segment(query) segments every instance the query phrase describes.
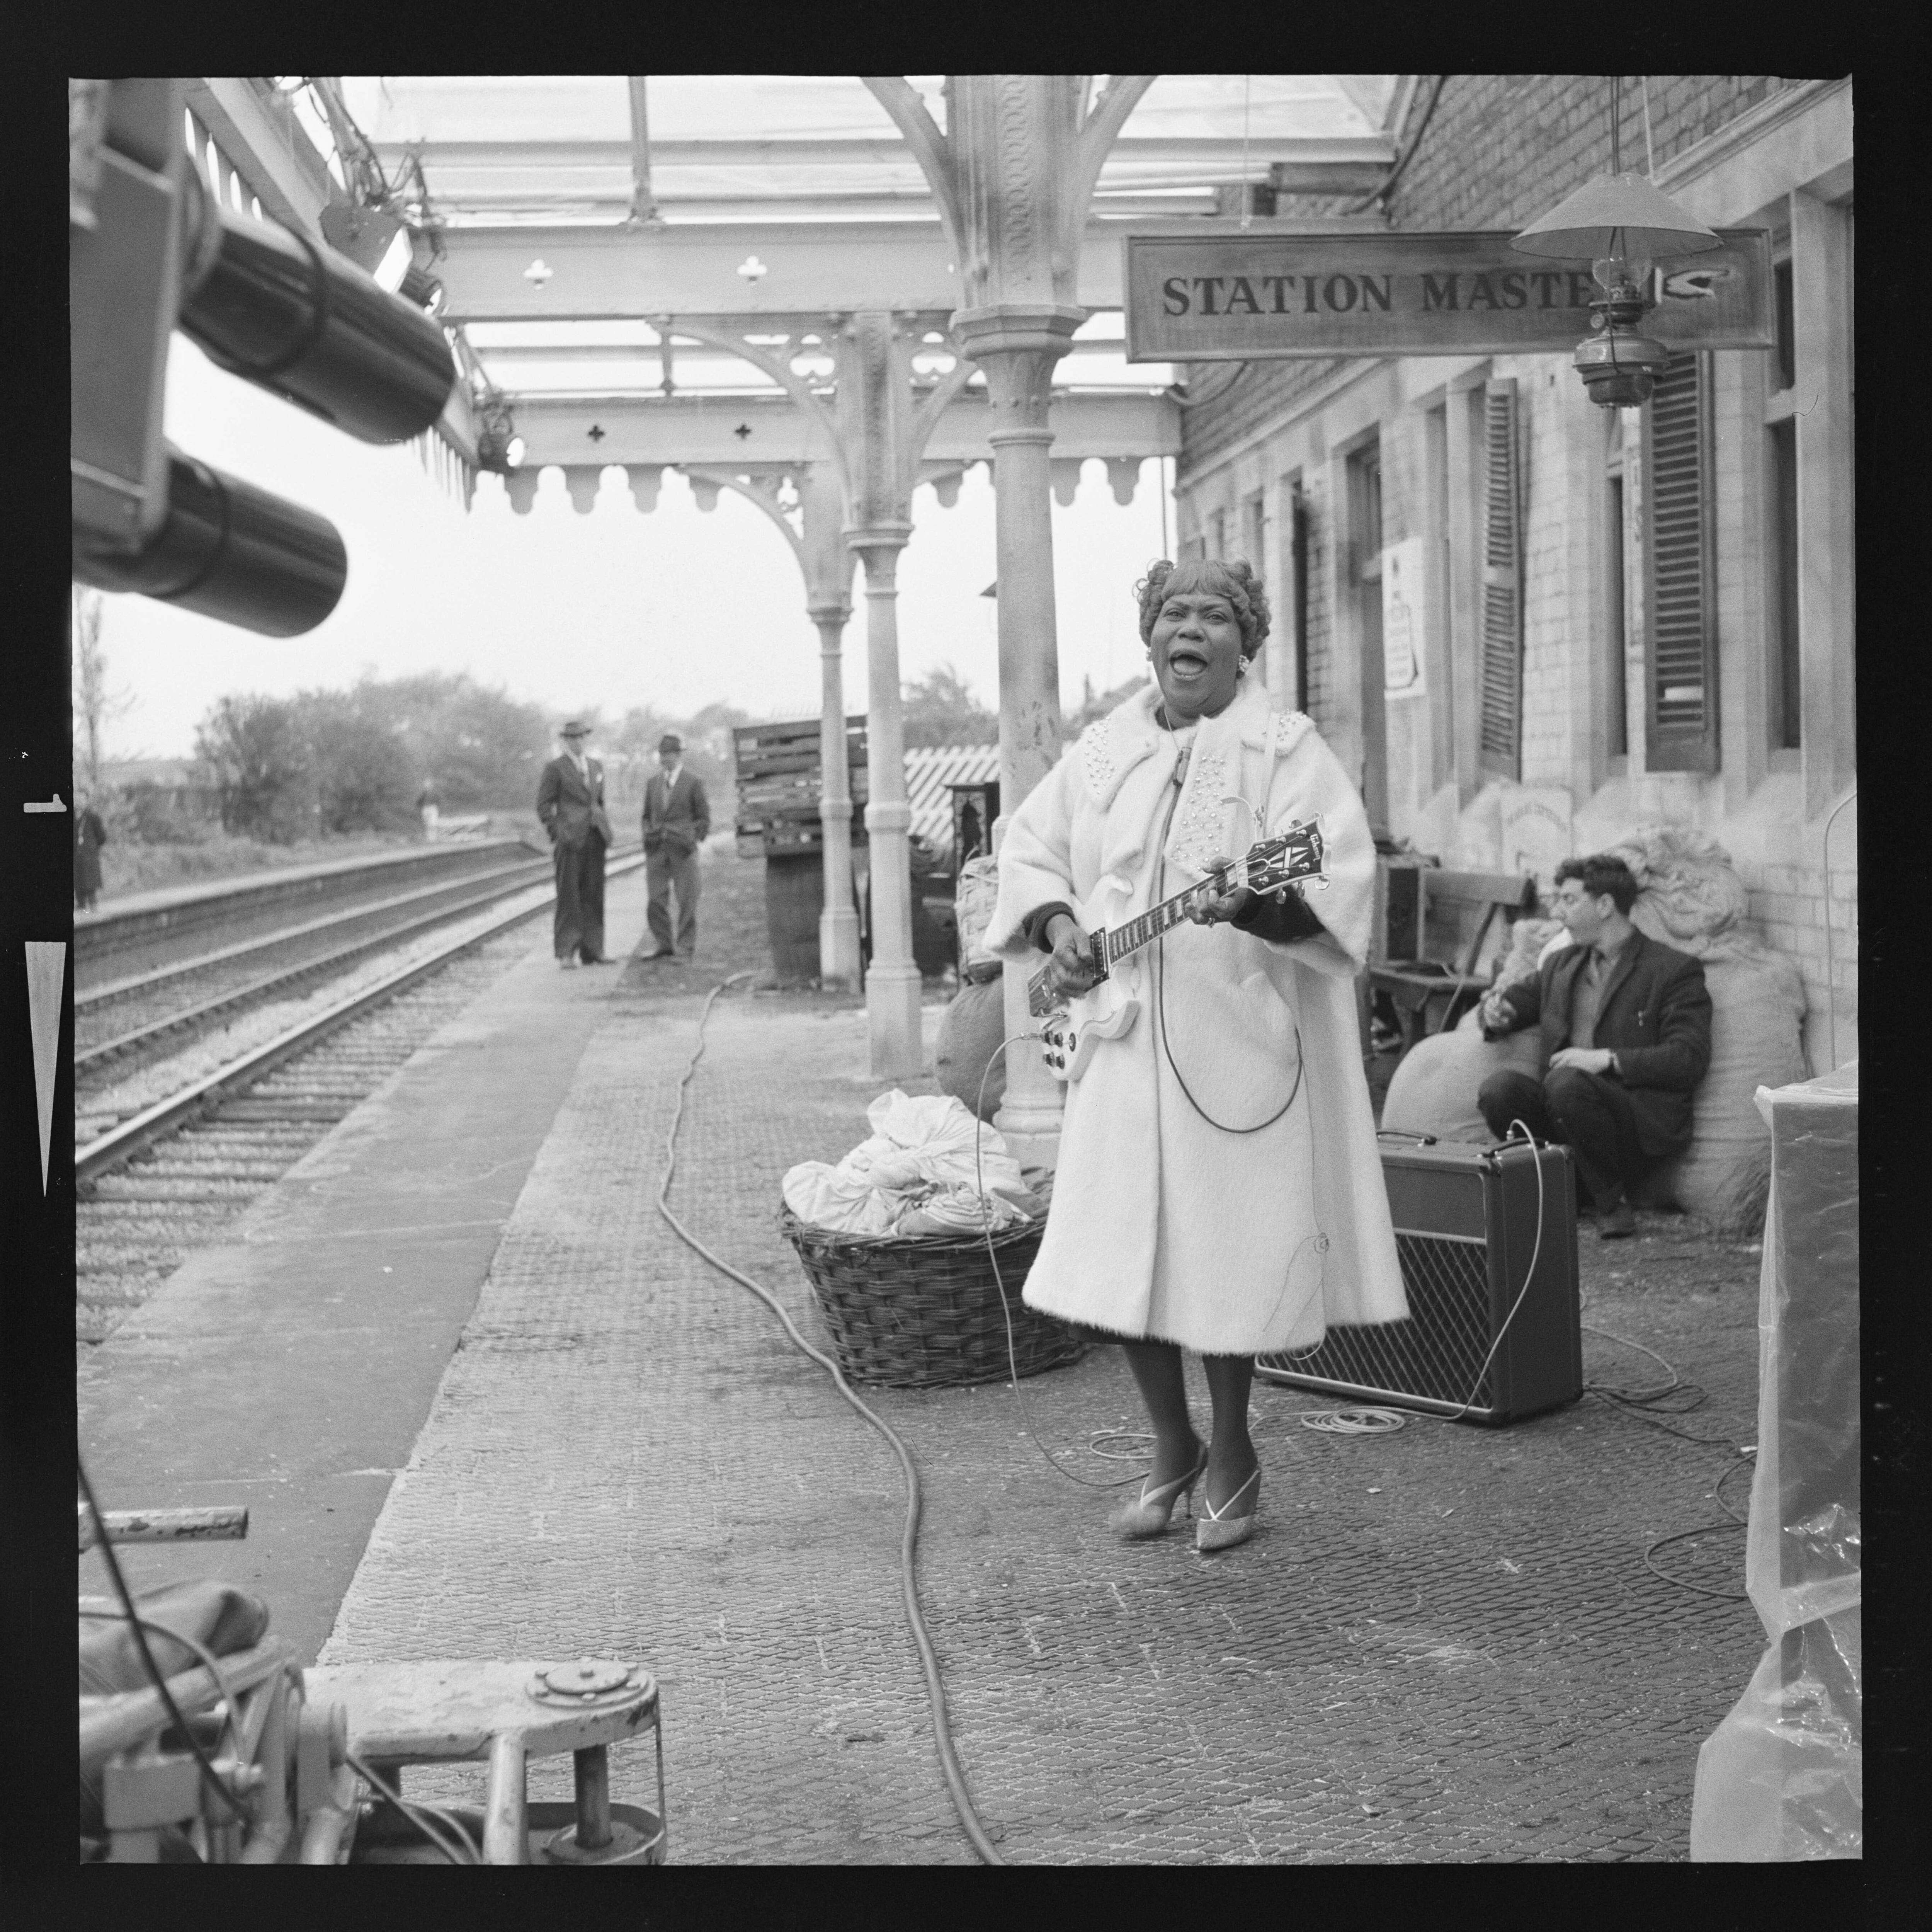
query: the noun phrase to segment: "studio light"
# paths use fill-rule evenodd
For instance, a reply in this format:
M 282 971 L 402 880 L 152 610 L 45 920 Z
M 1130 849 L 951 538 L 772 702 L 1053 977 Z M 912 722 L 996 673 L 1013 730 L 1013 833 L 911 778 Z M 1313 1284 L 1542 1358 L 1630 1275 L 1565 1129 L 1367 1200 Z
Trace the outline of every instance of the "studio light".
M 447 340 L 422 308 L 380 285 L 358 259 L 400 281 L 412 272 L 410 230 L 383 211 L 338 205 L 320 217 L 328 245 L 224 206 L 203 182 L 184 144 L 183 84 L 172 79 L 105 83 L 98 98 L 86 97 L 94 191 L 70 229 L 70 455 L 73 575 L 106 590 L 136 592 L 272 636 L 292 636 L 320 624 L 338 602 L 348 566 L 342 539 L 328 520 L 177 450 L 162 435 L 168 341 L 177 326 L 221 367 L 366 441 L 392 444 L 424 432 L 441 416 L 457 379 Z
M 327 519 L 170 447 L 167 516 L 158 536 L 139 552 L 124 558 L 99 552 L 76 555 L 74 574 L 103 590 L 141 593 L 268 636 L 290 637 L 313 629 L 333 611 L 346 581 L 347 555 L 340 534 Z
M 191 170 L 185 177 L 188 266 L 177 324 L 220 367 L 302 407 L 363 441 L 391 444 L 422 433 L 441 415 L 454 380 L 448 344 L 440 328 L 416 306 L 384 289 L 350 261 L 294 231 L 245 218 L 215 203 Z M 397 226 L 394 236 L 406 251 L 406 231 Z

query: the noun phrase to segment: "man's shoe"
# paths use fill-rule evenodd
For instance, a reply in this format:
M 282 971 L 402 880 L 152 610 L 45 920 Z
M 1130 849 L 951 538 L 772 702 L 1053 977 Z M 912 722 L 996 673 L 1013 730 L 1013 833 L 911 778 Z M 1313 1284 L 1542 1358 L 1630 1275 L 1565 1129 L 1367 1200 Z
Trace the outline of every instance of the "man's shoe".
M 604 966 L 615 964 L 614 960 L 608 956 L 584 956 L 580 963 L 586 966 Z
M 644 960 L 650 962 L 669 959 L 675 957 L 670 948 L 659 948 L 640 955 Z
M 560 957 L 557 963 L 560 968 L 566 970 L 576 969 L 579 962 L 574 954 Z
M 1619 1201 L 1616 1206 L 1603 1209 L 1599 1214 L 1598 1232 L 1600 1239 L 1625 1239 L 1636 1235 L 1639 1229 L 1636 1213 L 1628 1201 Z

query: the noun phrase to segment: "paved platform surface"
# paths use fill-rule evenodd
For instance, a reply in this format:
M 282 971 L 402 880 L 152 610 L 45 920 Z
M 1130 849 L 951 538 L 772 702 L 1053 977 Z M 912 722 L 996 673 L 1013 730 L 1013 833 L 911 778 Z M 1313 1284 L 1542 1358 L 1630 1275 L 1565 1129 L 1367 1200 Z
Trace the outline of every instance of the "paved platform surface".
M 245 1504 L 251 1511 L 248 1537 L 239 1543 L 130 1546 L 123 1561 L 137 1590 L 189 1576 L 217 1576 L 266 1597 L 278 1633 L 310 1661 L 328 1630 L 397 1471 L 404 1466 L 580 1056 L 604 1017 L 615 972 L 556 969 L 547 912 L 519 933 L 525 954 L 212 1242 L 194 1254 L 104 1342 L 82 1352 L 76 1384 L 80 1439 L 103 1508 Z M 646 888 L 639 872 L 610 882 L 609 944 L 622 954 L 643 937 Z
M 1726 1521 L 1712 1492 L 1756 1426 L 1756 1255 L 1656 1216 L 1635 1243 L 1583 1242 L 1588 1322 L 1625 1340 L 1585 1337 L 1588 1379 L 1630 1388 L 1661 1379 L 1650 1348 L 1708 1393 L 1678 1440 L 1595 1399 L 1502 1432 L 1412 1419 L 1393 1435 L 1341 1440 L 1300 1426 L 1315 1398 L 1258 1384 L 1262 1528 L 1249 1546 L 1203 1558 L 1186 1536 L 1124 1546 L 1104 1527 L 1110 1498 L 1055 1473 L 1027 1429 L 1091 1481 L 1124 1473 L 1088 1450 L 1094 1434 L 1141 1423 L 1124 1358 L 1112 1348 L 1012 1388 L 863 1393 L 908 1441 L 927 1488 L 919 1577 L 965 1772 L 990 1834 L 1015 1862 L 1665 1860 L 1685 1857 L 1696 1748 L 1744 1687 L 1762 1643 L 1741 1585 L 1743 1533 L 1725 1529 L 1658 1552 L 1657 1564 L 1711 1595 L 1654 1574 L 1643 1555 L 1655 1537 Z M 662 1682 L 672 1859 L 679 1862 L 971 1862 L 942 1780 L 898 1586 L 902 1499 L 896 1462 L 760 1303 L 676 1242 L 654 1208 L 675 1088 L 694 1045 L 699 973 L 634 966 L 605 999 L 496 1245 L 486 1279 L 322 1651 L 325 1662 L 596 1653 L 646 1661 Z M 781 1175 L 801 1158 L 837 1158 L 866 1134 L 863 1013 L 837 997 L 737 993 L 718 1001 L 687 1109 L 673 1206 L 699 1236 L 771 1288 L 821 1341 L 802 1275 L 775 1227 Z M 633 1747 L 614 1756 L 614 1796 L 646 1801 L 649 1756 Z M 481 1774 L 412 1772 L 424 1795 L 474 1798 Z M 531 1796 L 566 1795 L 568 1764 L 538 1764 Z

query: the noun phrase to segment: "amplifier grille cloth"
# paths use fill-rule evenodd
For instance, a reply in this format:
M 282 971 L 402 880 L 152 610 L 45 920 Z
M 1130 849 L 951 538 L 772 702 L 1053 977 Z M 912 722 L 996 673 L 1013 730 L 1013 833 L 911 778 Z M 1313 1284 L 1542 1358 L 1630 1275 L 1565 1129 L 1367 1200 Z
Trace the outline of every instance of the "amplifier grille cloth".
M 1321 1346 L 1312 1353 L 1262 1357 L 1266 1366 L 1370 1389 L 1418 1396 L 1484 1410 L 1493 1405 L 1490 1369 L 1485 1369 L 1472 1400 L 1472 1387 L 1495 1339 L 1490 1325 L 1487 1245 L 1396 1230 L 1396 1243 L 1410 1312 L 1409 1318 L 1394 1324 L 1331 1327 Z

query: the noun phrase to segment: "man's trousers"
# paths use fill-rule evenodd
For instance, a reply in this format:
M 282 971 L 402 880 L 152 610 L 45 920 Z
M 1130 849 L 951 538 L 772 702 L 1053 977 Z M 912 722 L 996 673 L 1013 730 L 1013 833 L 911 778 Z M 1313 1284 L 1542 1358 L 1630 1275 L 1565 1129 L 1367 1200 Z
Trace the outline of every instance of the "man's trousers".
M 557 891 L 553 927 L 555 956 L 560 960 L 578 955 L 586 960 L 604 956 L 604 880 L 605 841 L 593 827 L 580 843 L 573 846 L 558 843 L 553 851 Z
M 1568 1145 L 1592 1202 L 1600 1211 L 1612 1208 L 1662 1158 L 1646 1155 L 1641 1149 L 1634 1110 L 1628 1094 L 1618 1080 L 1569 1068 L 1552 1068 L 1540 1079 L 1514 1069 L 1498 1072 L 1485 1078 L 1479 1090 L 1478 1105 L 1491 1133 L 1499 1140 L 1508 1135 L 1512 1121 L 1520 1119 L 1534 1137 Z
M 646 867 L 649 900 L 646 918 L 655 951 L 673 951 L 688 959 L 694 950 L 696 910 L 700 892 L 700 865 L 696 850 L 677 852 L 668 841 L 648 857 Z M 677 909 L 674 940 L 670 900 L 675 889 Z

